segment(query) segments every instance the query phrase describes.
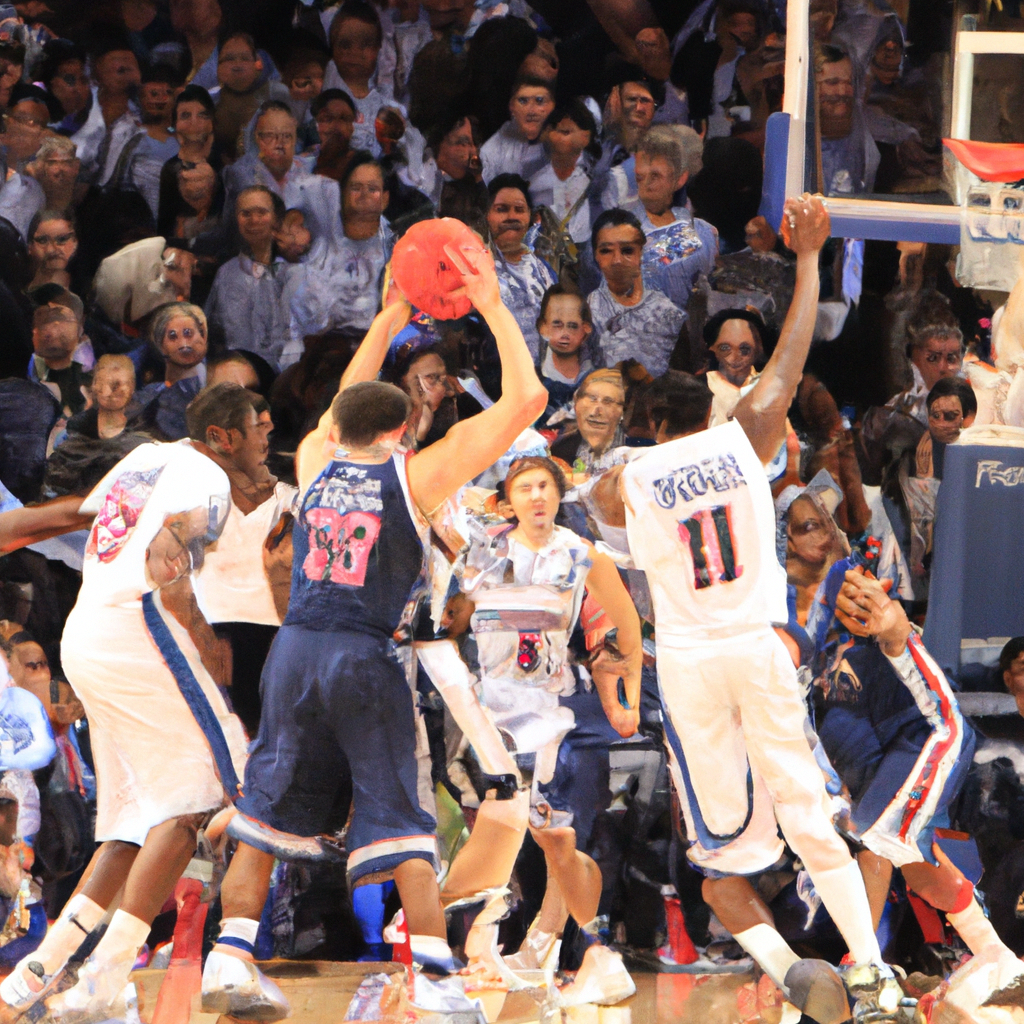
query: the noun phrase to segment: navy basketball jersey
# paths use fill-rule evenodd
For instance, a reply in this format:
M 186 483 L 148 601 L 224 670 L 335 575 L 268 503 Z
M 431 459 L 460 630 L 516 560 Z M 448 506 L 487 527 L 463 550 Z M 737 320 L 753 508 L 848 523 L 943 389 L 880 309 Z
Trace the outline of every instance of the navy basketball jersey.
M 385 463 L 375 465 L 343 461 L 341 451 L 306 491 L 294 528 L 294 549 L 290 603 L 285 624 L 320 630 L 351 630 L 392 635 L 399 624 L 403 610 L 423 566 L 424 549 L 407 486 L 405 453 L 396 454 Z

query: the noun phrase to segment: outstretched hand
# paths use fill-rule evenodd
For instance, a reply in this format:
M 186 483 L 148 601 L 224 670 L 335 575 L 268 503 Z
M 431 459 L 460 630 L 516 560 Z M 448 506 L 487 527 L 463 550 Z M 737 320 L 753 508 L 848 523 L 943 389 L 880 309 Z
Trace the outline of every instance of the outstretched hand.
M 800 197 L 787 199 L 785 203 L 780 231 L 785 245 L 798 256 L 817 254 L 830 236 L 831 229 L 829 215 L 820 196 L 813 196 L 807 193 Z
M 462 285 L 452 292 L 453 297 L 464 295 L 482 313 L 501 305 L 500 289 L 493 258 L 482 242 L 479 246 L 465 245 L 459 246 L 445 245 L 444 252 L 455 268 L 462 276 Z
M 863 637 L 872 636 L 876 637 L 885 654 L 895 656 L 901 653 L 911 632 L 911 626 L 902 605 L 889 597 L 887 586 L 865 571 L 862 565 L 846 572 L 843 585 L 837 597 L 836 608 L 836 617 L 854 635 Z
M 591 661 L 589 669 L 597 684 L 599 679 L 608 683 L 608 686 L 597 685 L 603 709 L 611 725 L 621 737 L 628 738 L 637 732 L 639 725 L 639 707 L 625 707 L 620 698 L 620 679 L 622 683 L 621 689 L 627 693 L 632 689 L 639 693 L 639 678 L 642 667 L 642 657 L 639 652 L 636 657 L 627 658 L 606 647 L 600 650 Z

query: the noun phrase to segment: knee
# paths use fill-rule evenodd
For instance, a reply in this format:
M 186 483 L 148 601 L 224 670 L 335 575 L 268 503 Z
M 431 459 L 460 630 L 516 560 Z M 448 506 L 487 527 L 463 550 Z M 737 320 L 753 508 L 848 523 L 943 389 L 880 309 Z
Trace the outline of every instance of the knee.
M 938 910 L 948 912 L 963 908 L 968 905 L 973 895 L 973 886 L 958 870 L 926 864 L 905 865 L 902 869 L 905 880 L 914 893 Z
M 531 834 L 546 856 L 557 862 L 572 858 L 576 852 L 576 832 L 572 827 L 556 827 L 558 828 L 536 829 L 531 827 Z

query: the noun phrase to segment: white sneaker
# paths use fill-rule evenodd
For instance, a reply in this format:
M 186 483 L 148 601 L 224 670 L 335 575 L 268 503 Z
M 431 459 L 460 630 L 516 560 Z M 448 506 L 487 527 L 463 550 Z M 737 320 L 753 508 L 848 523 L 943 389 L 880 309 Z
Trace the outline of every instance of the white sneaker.
M 636 991 L 636 986 L 625 967 L 621 955 L 605 946 L 595 943 L 586 950 L 581 967 L 573 982 L 558 990 L 558 1003 L 564 1007 L 590 1003 L 601 1005 L 614 1005 L 633 995 Z
M 277 985 L 263 974 L 252 961 L 214 950 L 208 955 L 202 978 L 202 1012 L 207 1013 L 220 1013 L 240 1020 L 268 1024 L 286 1018 L 290 1011 L 290 1006 Z
M 50 1019 L 66 1024 L 91 1024 L 109 1020 L 124 1003 L 128 977 L 135 961 L 135 954 L 129 959 L 105 959 L 101 962 L 89 957 L 78 972 L 78 980 L 73 986 L 47 1000 L 46 1006 Z
M 971 1013 L 982 1006 L 1024 1006 L 1024 963 L 1005 946 L 992 944 L 973 957 L 949 977 L 945 999 L 965 1012 Z
M 41 997 L 54 975 L 45 975 L 43 965 L 32 958 L 34 954 L 30 954 L 13 969 L 15 970 L 0 982 L 0 998 L 7 1007 L 20 1012 L 25 1011 Z M 58 973 L 63 966 L 53 973 Z
M 537 920 L 535 918 L 517 952 L 504 957 L 505 962 L 511 970 L 532 972 L 555 967 L 560 946 L 559 935 L 542 931 L 537 926 Z

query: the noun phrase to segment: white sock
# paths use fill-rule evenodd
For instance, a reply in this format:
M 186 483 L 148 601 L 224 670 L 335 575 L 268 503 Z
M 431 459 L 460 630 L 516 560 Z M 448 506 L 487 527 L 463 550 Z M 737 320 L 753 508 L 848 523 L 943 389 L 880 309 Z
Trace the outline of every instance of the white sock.
M 123 961 L 128 961 L 130 970 L 151 929 L 152 925 L 122 910 L 116 910 L 106 931 L 90 958 L 94 964 L 113 964 Z
M 42 964 L 45 975 L 50 976 L 62 968 L 70 956 L 75 953 L 90 931 L 98 925 L 105 915 L 105 910 L 84 894 L 78 894 L 69 900 L 59 917 L 50 928 L 39 947 L 24 957 L 12 973 L 0 983 L 0 998 L 10 1005 L 18 1005 L 31 997 L 31 989 L 25 984 L 27 962 Z
M 745 951 L 749 953 L 771 979 L 784 993 L 788 994 L 784 982 L 786 975 L 791 967 L 800 959 L 773 927 L 763 923 L 759 923 L 749 928 L 734 934 L 734 938 Z
M 230 917 L 222 920 L 217 944 L 221 944 L 233 947 L 251 954 L 255 953 L 255 944 L 260 922 L 256 920 L 240 917 Z
M 411 951 L 415 960 L 428 960 L 443 965 L 452 960 L 452 952 L 446 940 L 437 936 L 411 934 L 409 938 Z
M 883 961 L 872 923 L 871 911 L 861 872 L 856 862 L 851 859 L 848 864 L 841 867 L 811 873 L 814 888 L 847 944 L 848 948 L 856 963 L 874 963 L 880 966 Z
M 47 966 L 47 961 L 54 959 L 66 960 L 75 951 L 88 934 L 102 921 L 106 911 L 87 896 L 80 893 L 70 899 L 61 914 L 47 933 L 40 945 L 31 957 Z
M 960 912 L 947 912 L 946 917 L 974 955 L 978 955 L 985 947 L 993 945 L 1004 946 L 977 900 L 973 898 L 967 908 Z

